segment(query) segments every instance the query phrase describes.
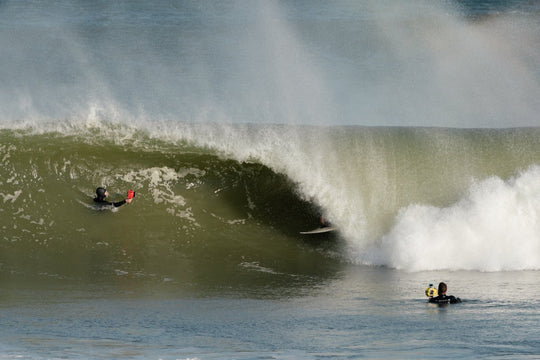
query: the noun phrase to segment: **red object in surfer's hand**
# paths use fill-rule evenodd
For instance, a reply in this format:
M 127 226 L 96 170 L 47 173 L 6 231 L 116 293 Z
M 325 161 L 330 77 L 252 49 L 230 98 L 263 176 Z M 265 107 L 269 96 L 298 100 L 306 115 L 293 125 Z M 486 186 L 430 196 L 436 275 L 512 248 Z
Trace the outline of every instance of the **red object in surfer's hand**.
M 131 199 L 135 197 L 135 191 L 131 190 L 128 190 L 128 199 Z

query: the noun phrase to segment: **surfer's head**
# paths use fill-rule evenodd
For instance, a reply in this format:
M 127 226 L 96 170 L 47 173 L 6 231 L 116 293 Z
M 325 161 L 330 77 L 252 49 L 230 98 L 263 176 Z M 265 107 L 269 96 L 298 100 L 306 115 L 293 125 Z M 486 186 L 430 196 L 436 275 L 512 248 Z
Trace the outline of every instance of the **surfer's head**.
M 105 199 L 108 194 L 107 193 L 106 189 L 102 187 L 98 187 L 96 190 L 96 195 L 97 199 L 101 200 Z
M 445 294 L 447 290 L 447 286 L 444 282 L 440 282 L 438 286 L 438 293 L 439 295 L 443 295 Z

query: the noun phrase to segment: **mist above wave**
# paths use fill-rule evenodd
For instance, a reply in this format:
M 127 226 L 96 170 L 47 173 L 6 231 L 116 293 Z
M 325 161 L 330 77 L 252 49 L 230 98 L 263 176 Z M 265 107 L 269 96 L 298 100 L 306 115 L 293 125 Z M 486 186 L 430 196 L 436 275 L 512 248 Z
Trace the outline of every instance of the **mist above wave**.
M 487 10 L 472 20 L 458 3 L 443 1 L 360 1 L 280 3 L 231 1 L 218 4 L 210 2 L 184 3 L 124 1 L 81 3 L 62 2 L 54 3 L 4 1 L 0 9 L 1 26 L 0 47 L 10 50 L 1 53 L 0 123 L 3 128 L 30 126 L 40 128 L 46 122 L 73 121 L 91 122 L 96 115 L 109 121 L 149 128 L 187 122 L 308 124 L 327 125 L 493 127 L 538 126 L 540 83 L 538 70 L 539 48 L 536 39 L 540 24 L 534 7 L 515 10 L 503 6 L 494 13 Z

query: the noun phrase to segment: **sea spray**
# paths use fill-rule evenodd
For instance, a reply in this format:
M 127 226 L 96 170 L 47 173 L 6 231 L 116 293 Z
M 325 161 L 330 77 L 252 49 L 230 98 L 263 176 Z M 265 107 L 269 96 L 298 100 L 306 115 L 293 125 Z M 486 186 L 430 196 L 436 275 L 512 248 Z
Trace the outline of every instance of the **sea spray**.
M 133 124 L 140 129 L 173 126 L 180 122 L 197 122 L 335 125 L 488 127 L 537 126 L 540 96 L 537 35 L 540 25 L 532 4 L 532 11 L 486 12 L 484 17 L 470 17 L 462 2 L 440 1 L 355 1 L 291 3 L 227 1 L 222 4 L 207 2 L 177 5 L 164 2 L 155 3 L 150 9 L 144 3 L 121 0 L 113 3 L 48 4 L 32 1 L 31 9 L 15 1 L 2 1 L 0 47 L 11 50 L 1 53 L 0 127 L 29 126 L 40 128 L 44 122 L 87 122 L 90 113 L 123 124 Z

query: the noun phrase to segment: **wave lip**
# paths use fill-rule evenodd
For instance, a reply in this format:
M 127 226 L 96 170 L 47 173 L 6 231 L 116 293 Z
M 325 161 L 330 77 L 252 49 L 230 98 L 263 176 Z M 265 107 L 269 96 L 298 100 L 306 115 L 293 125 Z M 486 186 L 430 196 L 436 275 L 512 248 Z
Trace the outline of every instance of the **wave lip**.
M 364 261 L 414 271 L 447 269 L 452 270 L 506 271 L 513 270 L 540 270 L 540 166 L 533 166 L 520 175 L 507 181 L 494 177 L 473 184 L 466 195 L 460 201 L 449 207 L 444 208 L 417 204 L 411 205 L 401 210 L 391 231 L 381 239 L 379 246 L 365 253 Z

